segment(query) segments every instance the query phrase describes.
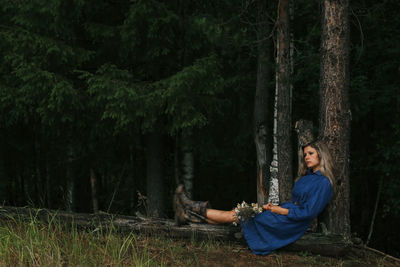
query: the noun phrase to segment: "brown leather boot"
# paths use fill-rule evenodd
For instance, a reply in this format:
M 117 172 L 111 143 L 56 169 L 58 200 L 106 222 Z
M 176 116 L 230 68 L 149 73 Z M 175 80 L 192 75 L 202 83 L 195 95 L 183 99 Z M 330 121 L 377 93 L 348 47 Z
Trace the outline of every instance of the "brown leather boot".
M 173 206 L 175 215 L 174 217 L 176 225 L 180 226 L 181 225 L 187 224 L 188 220 L 188 217 L 185 211 L 183 206 L 180 201 L 179 196 L 176 194 L 174 194 L 173 201 Z
M 174 197 L 174 207 L 176 207 L 175 212 L 175 219 L 178 225 L 183 223 L 181 222 L 187 222 L 202 223 L 206 222 L 206 209 L 210 207 L 208 201 L 202 202 L 204 201 L 194 201 L 189 199 L 184 192 L 184 188 L 183 185 L 179 185 L 176 190 Z

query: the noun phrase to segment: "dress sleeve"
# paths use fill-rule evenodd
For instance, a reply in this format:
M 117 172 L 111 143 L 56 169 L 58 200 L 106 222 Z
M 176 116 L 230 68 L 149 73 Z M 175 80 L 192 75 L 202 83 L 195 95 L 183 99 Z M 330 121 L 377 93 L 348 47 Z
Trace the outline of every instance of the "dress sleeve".
M 317 216 L 325 207 L 327 205 L 333 194 L 332 186 L 331 185 L 329 179 L 325 178 L 320 180 L 322 181 L 314 184 L 311 188 L 308 198 L 305 202 L 300 205 L 287 205 L 289 212 L 287 216 L 290 220 L 298 221 L 305 220 L 311 220 Z

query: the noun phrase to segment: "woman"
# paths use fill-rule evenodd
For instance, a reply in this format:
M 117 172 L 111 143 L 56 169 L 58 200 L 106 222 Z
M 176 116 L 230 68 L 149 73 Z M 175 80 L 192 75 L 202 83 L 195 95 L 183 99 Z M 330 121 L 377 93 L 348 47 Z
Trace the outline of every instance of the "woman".
M 280 206 L 269 203 L 262 206 L 265 211 L 246 221 L 241 221 L 241 227 L 247 242 L 250 248 L 254 253 L 263 255 L 271 253 L 274 250 L 287 245 L 297 240 L 306 232 L 312 221 L 324 208 L 327 205 L 333 194 L 333 187 L 332 160 L 326 145 L 320 141 L 316 141 L 304 146 L 299 154 L 299 169 L 292 196 L 292 201 L 284 203 Z M 182 186 L 178 186 L 174 198 L 175 218 L 177 223 L 181 224 L 188 221 L 193 222 L 206 222 L 214 224 L 238 222 L 235 211 L 226 211 L 210 209 L 207 202 L 192 201 L 185 196 Z

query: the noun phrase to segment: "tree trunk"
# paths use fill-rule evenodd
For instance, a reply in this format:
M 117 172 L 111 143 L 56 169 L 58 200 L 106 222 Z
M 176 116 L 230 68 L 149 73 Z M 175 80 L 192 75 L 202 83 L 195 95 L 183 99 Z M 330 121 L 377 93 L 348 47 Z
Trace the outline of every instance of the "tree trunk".
M 174 156 L 174 172 L 175 184 L 177 187 L 180 183 L 181 185 L 181 180 L 180 175 L 181 177 L 180 166 L 180 162 L 179 158 L 180 152 L 180 140 L 179 135 L 178 133 L 175 137 Z
M 70 212 L 74 210 L 75 205 L 74 201 L 75 187 L 75 178 L 73 164 L 74 150 L 72 144 L 68 144 L 67 160 L 66 173 L 66 183 L 65 202 L 66 210 Z
M 95 214 L 99 212 L 98 203 L 97 190 L 96 181 L 96 177 L 94 172 L 91 168 L 90 171 L 90 178 L 91 190 L 93 213 L 95 213 Z
M 295 127 L 295 131 L 297 132 L 298 142 L 298 149 L 300 152 L 301 147 L 313 141 L 314 141 L 313 124 L 311 121 L 305 120 L 300 120 L 296 122 Z M 301 150 L 301 157 L 302 155 L 303 154 Z
M 277 205 L 279 204 L 279 183 L 278 174 L 279 170 L 278 155 L 277 127 L 278 121 L 278 110 L 277 106 L 278 98 L 278 92 L 276 89 L 275 94 L 274 102 L 273 133 L 273 144 L 272 155 L 273 153 L 272 159 L 271 166 L 270 164 L 271 177 L 268 202 Z
M 41 166 L 41 154 L 42 156 L 40 137 L 41 131 L 36 129 L 35 133 L 34 142 L 34 183 L 35 195 L 34 199 L 35 199 L 38 205 L 43 206 L 45 202 L 43 198 L 44 195 L 42 190 L 43 186 L 42 179 Z M 41 127 L 36 127 L 39 128 Z
M 52 208 L 52 204 L 51 206 L 52 201 L 51 196 L 52 198 L 51 191 L 52 193 L 50 182 L 50 166 L 48 157 L 46 154 L 45 171 L 46 171 L 45 178 L 45 184 L 46 200 L 47 208 Z
M 129 214 L 133 214 L 136 208 L 137 203 L 136 199 L 137 193 L 136 176 L 137 178 L 136 169 L 136 164 L 135 159 L 134 148 L 132 144 L 129 147 L 129 152 L 130 150 L 129 157 L 129 163 L 128 170 L 129 176 L 128 185 L 130 189 L 129 198 L 128 196 L 129 204 Z
M 194 159 L 193 148 L 192 133 L 192 129 L 185 128 L 181 132 L 181 138 L 179 143 L 181 151 L 181 167 L 180 169 L 181 173 L 177 172 L 176 174 L 180 174 L 181 182 L 183 182 L 187 196 L 192 199 L 193 195 L 194 173 Z M 181 33 L 180 36 L 180 42 L 181 46 L 180 51 L 180 64 L 182 69 L 186 67 L 190 62 L 190 58 L 187 53 L 188 49 L 186 48 L 190 47 L 190 33 L 188 32 L 189 18 L 190 6 L 189 2 L 184 0 L 179 2 L 179 14 L 181 23 L 180 28 Z M 179 160 L 179 156 L 177 153 L 178 158 Z
M 323 2 L 321 54 L 320 87 L 320 137 L 328 146 L 332 155 L 335 166 L 334 173 L 336 192 L 328 207 L 324 217 L 325 224 L 331 232 L 349 235 L 350 231 L 349 202 L 349 151 L 350 123 L 351 115 L 349 107 L 348 95 L 349 79 L 349 47 L 348 0 L 339 0 L 337 1 L 325 0 Z
M 257 201 L 260 205 L 266 203 L 268 199 L 270 176 L 269 165 L 271 161 L 271 139 L 270 128 L 268 123 L 269 119 L 269 96 L 268 83 L 270 79 L 268 63 L 270 59 L 269 37 L 269 30 L 266 1 L 258 0 L 258 25 L 257 30 L 258 46 L 257 79 L 256 90 L 254 104 L 254 121 L 253 128 L 257 159 Z
M 303 158 L 303 152 L 302 147 L 307 144 L 313 141 L 314 140 L 313 127 L 313 123 L 310 121 L 304 120 L 300 120 L 296 122 L 295 126 L 295 130 L 297 134 L 297 139 L 298 163 L 298 167 L 301 163 L 301 159 Z M 319 219 L 317 216 L 312 222 L 312 223 L 309 228 L 310 231 L 315 232 L 318 230 L 318 223 Z
M 193 191 L 194 169 L 194 161 L 193 148 L 192 135 L 191 130 L 185 130 L 182 134 L 182 140 L 181 144 L 182 154 L 182 173 L 181 175 L 184 186 L 188 197 L 191 198 L 193 197 Z
M 291 75 L 290 50 L 290 23 L 289 0 L 280 0 L 278 6 L 277 41 L 277 60 L 276 83 L 276 122 L 274 125 L 276 128 L 276 142 L 278 166 L 279 196 L 279 202 L 285 202 L 290 201 L 293 183 L 292 160 L 291 130 L 292 125 L 291 120 L 291 83 L 290 79 Z
M 164 188 L 163 165 L 163 136 L 156 128 L 153 132 L 148 134 L 146 139 L 147 143 L 146 155 L 147 169 L 146 167 L 147 183 L 146 187 L 147 189 L 147 208 L 148 216 L 156 217 L 160 217 L 164 215 L 165 208 L 164 199 Z
M 7 176 L 6 177 L 5 169 L 4 158 L 3 154 L 4 148 L 3 142 L 4 141 L 0 140 L 0 203 L 6 203 L 4 202 L 8 201 L 8 194 L 9 180 Z
M 293 29 L 290 25 L 293 25 L 294 19 L 294 7 L 293 0 L 289 0 L 289 16 L 290 14 L 289 22 L 289 32 L 290 38 L 289 51 L 290 71 L 290 78 L 294 77 L 294 36 Z M 293 94 L 293 83 L 291 79 L 289 84 L 290 88 L 290 109 L 292 115 L 292 104 Z

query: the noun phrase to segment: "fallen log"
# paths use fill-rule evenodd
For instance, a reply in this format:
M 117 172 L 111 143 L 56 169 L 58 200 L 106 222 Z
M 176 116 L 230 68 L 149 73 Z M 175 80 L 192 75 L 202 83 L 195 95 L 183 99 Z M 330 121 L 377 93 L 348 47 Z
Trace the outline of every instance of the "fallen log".
M 315 254 L 326 256 L 334 256 L 332 257 L 344 256 L 348 253 L 349 249 L 352 245 L 352 242 L 340 235 L 334 234 L 312 233 L 307 233 L 300 238 L 300 239 L 293 243 L 283 248 L 284 250 L 289 251 L 306 251 Z
M 4 206 L 0 208 L 0 220 L 14 220 L 25 221 L 34 219 L 46 222 L 57 221 L 64 225 L 71 225 L 73 224 L 79 228 L 89 230 L 114 228 L 120 232 L 132 232 L 140 234 L 155 235 L 165 235 L 174 238 L 184 238 L 211 239 L 224 241 L 231 240 L 237 240 L 234 235 L 241 230 L 239 227 L 202 224 L 192 224 L 180 226 L 176 226 L 174 221 L 169 219 L 155 218 L 151 218 L 140 216 L 131 216 L 102 213 L 95 214 L 81 213 L 76 213 L 56 210 L 42 209 L 35 209 L 23 207 L 12 207 Z
M 139 234 L 152 235 L 162 235 L 173 238 L 182 239 L 188 239 L 193 238 L 201 240 L 207 240 L 207 239 L 245 243 L 240 227 L 236 227 L 232 225 L 188 224 L 190 225 L 176 226 L 173 220 L 157 218 L 150 218 L 139 216 L 116 215 L 104 213 L 93 214 L 81 213 L 75 213 L 44 209 L 37 209 L 22 207 L 12 207 L 4 206 L 0 208 L 0 220 L 27 221 L 36 220 L 48 223 L 56 221 L 65 226 L 74 225 L 81 229 L 93 230 L 108 229 L 112 227 L 120 232 L 131 232 Z M 304 251 L 325 256 L 343 256 L 349 251 L 348 248 L 352 246 L 352 242 L 339 235 L 328 235 L 317 233 L 307 233 L 301 238 L 292 244 L 281 249 L 291 251 Z

